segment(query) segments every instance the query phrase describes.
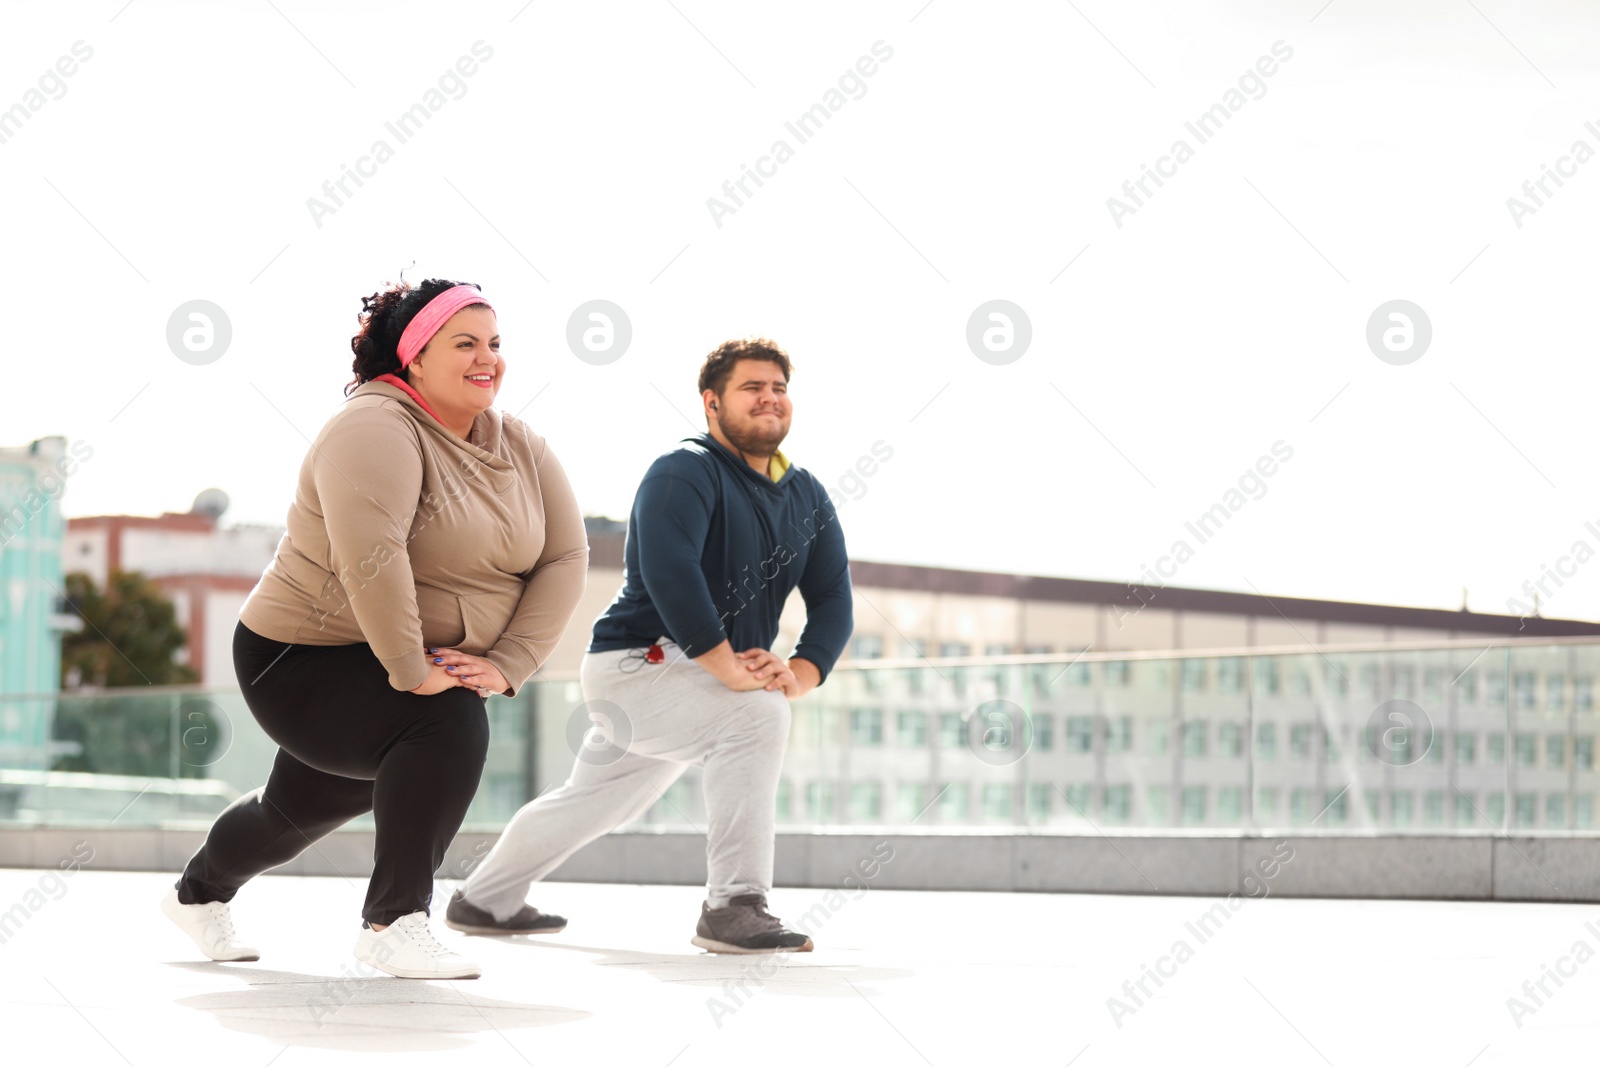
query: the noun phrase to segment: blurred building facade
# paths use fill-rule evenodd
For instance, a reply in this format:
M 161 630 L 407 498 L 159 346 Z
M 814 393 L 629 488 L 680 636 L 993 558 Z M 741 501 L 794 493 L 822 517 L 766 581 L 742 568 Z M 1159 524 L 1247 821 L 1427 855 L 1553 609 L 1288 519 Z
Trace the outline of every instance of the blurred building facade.
M 178 622 L 189 640 L 177 658 L 195 669 L 203 685 L 225 687 L 237 685 L 231 657 L 232 637 L 241 606 L 271 560 L 285 529 L 266 525 L 219 525 L 229 501 L 221 490 L 207 489 L 198 495 L 189 513 L 166 512 L 157 516 L 109 515 L 75 517 L 68 520 L 62 559 L 65 571 L 87 573 L 102 588 L 113 570 L 142 572 L 173 602 Z
M 53 693 L 59 689 L 61 633 L 78 628 L 81 623 L 66 611 L 64 585 L 62 495 L 78 464 L 92 457 L 92 450 L 81 441 L 69 446 L 65 436 L 48 436 L 19 447 L 0 448 L 0 694 Z M 33 766 L 42 760 L 45 717 L 40 701 L 0 701 L 0 766 Z

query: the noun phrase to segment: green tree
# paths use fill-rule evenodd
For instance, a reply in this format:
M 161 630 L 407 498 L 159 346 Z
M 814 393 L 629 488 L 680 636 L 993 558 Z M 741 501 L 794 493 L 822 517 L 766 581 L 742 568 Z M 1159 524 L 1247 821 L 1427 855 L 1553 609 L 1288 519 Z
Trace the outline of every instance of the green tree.
M 161 777 L 175 773 L 181 777 L 204 776 L 204 769 L 194 757 L 185 758 L 181 737 L 201 724 L 212 740 L 220 735 L 209 704 L 202 700 L 136 692 L 142 687 L 191 683 L 199 679 L 192 667 L 172 661 L 173 654 L 188 642 L 172 604 L 153 583 L 138 572 L 113 571 L 103 591 L 84 573 L 66 575 L 68 607 L 84 619 L 82 630 L 63 636 L 62 660 L 64 693 L 58 700 L 52 726 L 52 741 L 74 743 L 77 751 L 56 756 L 51 769 Z M 67 682 L 75 677 L 79 685 L 134 690 L 110 696 L 72 695 Z
M 174 605 L 140 572 L 112 571 L 104 590 L 97 589 L 89 575 L 76 573 L 65 575 L 66 591 L 70 609 L 85 621 L 80 631 L 63 635 L 62 650 L 63 689 L 75 673 L 79 684 L 106 687 L 184 684 L 199 680 L 193 668 L 173 661 L 173 654 L 187 644 L 187 636 L 177 622 Z

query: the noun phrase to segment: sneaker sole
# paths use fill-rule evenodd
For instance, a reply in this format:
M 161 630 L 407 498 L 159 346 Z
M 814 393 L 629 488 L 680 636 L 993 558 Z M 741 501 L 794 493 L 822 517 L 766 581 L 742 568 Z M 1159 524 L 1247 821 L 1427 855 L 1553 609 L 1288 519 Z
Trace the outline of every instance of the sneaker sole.
M 566 928 L 566 924 L 535 929 L 521 930 L 508 929 L 501 927 L 493 927 L 473 925 L 452 921 L 447 917 L 444 924 L 450 929 L 470 935 L 492 936 L 539 935 L 560 933 Z
M 808 937 L 803 945 L 791 947 L 756 948 L 744 947 L 711 939 L 696 935 L 691 940 L 691 944 L 710 952 L 733 954 L 765 954 L 789 952 L 809 952 L 813 950 L 813 943 Z
M 458 970 L 453 972 L 445 971 L 416 971 L 391 965 L 377 960 L 356 955 L 355 957 L 359 962 L 398 978 L 427 980 L 432 979 L 441 980 L 474 979 L 481 977 L 481 969 L 475 968 Z
M 181 920 L 181 914 L 169 909 L 183 907 L 171 894 L 161 901 L 161 911 L 179 929 L 186 934 L 201 952 L 210 959 L 217 962 L 249 962 L 260 961 L 260 952 L 244 952 L 227 955 L 217 955 L 206 949 Z

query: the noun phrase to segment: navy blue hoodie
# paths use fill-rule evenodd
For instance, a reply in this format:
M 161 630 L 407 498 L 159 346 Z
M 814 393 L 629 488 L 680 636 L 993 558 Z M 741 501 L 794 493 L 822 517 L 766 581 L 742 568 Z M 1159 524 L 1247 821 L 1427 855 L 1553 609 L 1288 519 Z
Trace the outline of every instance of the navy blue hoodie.
M 844 539 L 836 513 L 823 485 L 810 473 L 792 464 L 776 482 L 760 475 L 709 434 L 700 434 L 656 459 L 641 481 L 629 519 L 624 548 L 624 583 L 616 598 L 595 623 L 589 652 L 644 647 L 667 635 L 693 658 L 728 640 L 735 652 L 757 647 L 772 650 L 785 600 L 798 585 L 808 617 L 793 655 L 813 662 L 825 679 L 844 648 L 853 628 L 851 585 Z

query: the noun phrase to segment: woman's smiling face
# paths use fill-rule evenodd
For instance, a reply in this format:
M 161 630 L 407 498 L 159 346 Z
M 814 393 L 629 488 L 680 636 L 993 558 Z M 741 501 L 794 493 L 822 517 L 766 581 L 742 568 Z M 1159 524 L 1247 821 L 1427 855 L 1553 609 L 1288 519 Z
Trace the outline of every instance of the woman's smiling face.
M 409 367 L 410 383 L 438 413 L 442 421 L 464 437 L 474 418 L 492 405 L 502 383 L 506 363 L 500 355 L 500 341 L 495 314 L 488 306 L 479 305 L 463 308 L 451 317 L 427 343 Z

